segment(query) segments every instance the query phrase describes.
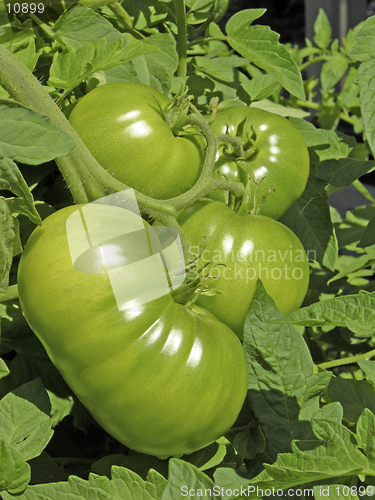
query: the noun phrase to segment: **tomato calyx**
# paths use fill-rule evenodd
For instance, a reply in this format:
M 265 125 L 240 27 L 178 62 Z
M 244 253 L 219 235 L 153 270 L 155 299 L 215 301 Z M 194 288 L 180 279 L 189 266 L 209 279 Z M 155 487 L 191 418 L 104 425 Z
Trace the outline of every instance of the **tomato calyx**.
M 201 249 L 192 259 L 185 268 L 186 278 L 184 283 L 170 292 L 174 301 L 189 308 L 193 307 L 200 295 L 206 295 L 211 296 L 223 293 L 219 290 L 213 289 L 207 285 L 207 279 L 215 279 L 212 275 L 212 271 L 219 266 L 225 266 L 225 264 L 209 262 L 202 265 L 198 268 L 198 262 L 204 252 L 207 241 L 205 241 L 205 245 Z M 208 268 L 208 272 L 204 271 Z
M 181 131 L 185 124 L 186 118 L 190 110 L 191 105 L 191 101 L 194 97 L 188 94 L 188 90 L 186 89 L 180 91 L 165 107 L 161 109 L 165 121 L 169 126 L 174 135 L 181 135 Z
M 247 183 L 243 197 L 235 208 L 238 215 L 258 215 L 260 212 L 269 195 L 275 191 L 275 188 L 269 188 L 263 195 L 259 200 L 259 192 L 258 192 L 261 182 L 267 177 L 263 177 L 259 182 L 255 180 L 251 174 L 250 178 Z M 252 190 L 252 185 L 256 184 L 255 185 L 255 189 Z

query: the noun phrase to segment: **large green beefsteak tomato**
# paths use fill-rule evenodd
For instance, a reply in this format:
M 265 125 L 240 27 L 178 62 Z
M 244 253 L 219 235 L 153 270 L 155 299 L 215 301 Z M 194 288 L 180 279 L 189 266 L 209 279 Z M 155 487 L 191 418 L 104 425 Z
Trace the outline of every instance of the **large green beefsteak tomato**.
M 117 206 L 92 204 L 67 207 L 48 217 L 31 235 L 25 247 L 19 266 L 18 285 L 21 308 L 28 322 L 45 347 L 48 354 L 71 388 L 101 426 L 118 440 L 136 451 L 164 457 L 190 453 L 211 443 L 227 431 L 235 421 L 244 401 L 247 390 L 247 370 L 242 346 L 233 332 L 210 313 L 199 307 L 191 309 L 176 303 L 162 285 L 164 270 L 161 254 L 151 250 L 157 248 L 157 239 L 152 228 L 137 215 Z

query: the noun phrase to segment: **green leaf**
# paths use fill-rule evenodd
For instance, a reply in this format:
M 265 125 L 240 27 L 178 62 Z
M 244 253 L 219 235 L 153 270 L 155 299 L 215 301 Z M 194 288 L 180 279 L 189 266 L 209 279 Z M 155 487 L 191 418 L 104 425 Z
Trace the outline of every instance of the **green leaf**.
M 76 51 L 82 47 L 89 45 L 99 39 L 104 40 L 109 44 L 123 38 L 123 36 L 119 31 L 115 29 L 111 23 L 95 12 L 91 9 L 80 4 L 76 4 L 57 20 L 54 26 L 55 37 L 59 41 L 61 45 Z
M 175 500 L 182 497 L 187 499 L 199 497 L 214 498 L 212 494 L 205 495 L 205 490 L 213 491 L 214 484 L 210 478 L 193 465 L 178 459 L 171 458 L 169 462 L 169 470 L 167 486 L 162 497 L 162 500 Z M 194 491 L 193 496 L 188 492 Z
M 7 498 L 14 498 L 13 494 L 17 495 L 18 494 L 25 490 L 30 480 L 31 474 L 30 467 L 26 462 L 22 454 L 3 439 L 0 439 L 0 491 L 2 495 L 6 495 L 3 490 L 7 490 L 12 495 Z
M 133 0 L 122 0 L 121 5 L 133 21 L 133 27 L 137 30 L 143 30 L 163 21 L 168 15 L 167 5 L 163 2 L 152 0 L 137 0 L 136 2 Z
M 330 325 L 334 326 L 345 327 L 352 331 L 356 336 L 363 337 L 372 336 L 375 331 L 375 292 L 372 293 L 361 290 L 357 294 L 342 296 L 324 300 L 298 310 L 286 316 L 282 322 L 289 324 L 304 326 L 319 326 Z
M 0 160 L 0 189 L 9 190 L 20 198 L 16 199 L 7 199 L 7 205 L 10 213 L 20 213 L 29 217 L 31 221 L 38 225 L 41 225 L 41 219 L 35 207 L 33 197 L 30 191 L 16 164 L 11 159 L 5 158 Z
M 245 320 L 244 343 L 249 375 L 248 396 L 250 407 L 260 426 L 266 441 L 265 452 L 255 457 L 258 463 L 273 463 L 279 453 L 291 451 L 293 439 L 308 439 L 312 432 L 310 422 L 312 415 L 319 409 L 319 396 L 329 382 L 331 374 L 327 373 L 314 374 L 313 363 L 307 346 L 300 333 L 293 327 L 277 322 L 283 318 L 273 301 L 266 293 L 262 284 L 259 281 L 256 291 Z
M 193 61 L 194 66 L 196 66 L 198 70 L 205 73 L 215 79 L 232 83 L 241 79 L 241 76 L 236 68 L 246 65 L 246 60 L 240 57 L 233 56 L 231 57 L 218 57 L 214 58 L 202 57 L 195 57 Z
M 325 481 L 339 477 L 352 476 L 365 471 L 368 465 L 368 460 L 361 452 L 355 435 L 341 423 L 330 420 L 312 419 L 311 424 L 316 439 L 310 442 L 298 441 L 293 444 L 293 453 L 280 453 L 273 465 L 265 464 L 265 470 L 250 480 L 242 477 L 233 470 L 219 468 L 214 475 L 216 484 L 221 488 L 233 490 L 242 488 L 248 498 L 258 498 L 265 495 L 265 490 L 275 491 L 279 497 L 284 490 L 316 481 Z
M 363 233 L 361 238 L 357 246 L 362 248 L 370 246 L 375 244 L 375 216 L 369 221 L 368 225 Z
M 16 55 L 19 60 L 21 60 L 30 71 L 34 70 L 42 50 L 36 52 L 35 37 L 31 22 L 27 21 L 21 25 L 16 26 L 14 21 L 10 27 L 10 24 L 1 28 L 1 43 L 9 50 Z
M 263 99 L 261 100 L 252 102 L 251 106 L 256 108 L 263 109 L 272 113 L 278 114 L 285 117 L 292 117 L 300 119 L 309 116 L 309 113 L 301 109 L 290 107 L 285 106 L 267 99 Z
M 145 481 L 132 471 L 119 467 L 114 466 L 112 469 L 112 479 L 94 474 L 90 474 L 88 480 L 82 479 L 73 475 L 70 476 L 67 482 L 62 482 L 45 484 L 41 484 L 30 486 L 21 494 L 16 498 L 19 500 L 50 499 L 73 500 L 89 500 L 98 499 L 125 500 L 123 499 L 161 500 L 166 481 L 162 476 L 151 470 L 147 477 L 147 481 Z M 6 493 L 2 493 L 4 500 L 14 500 L 14 497 Z
M 267 472 L 275 479 L 281 481 L 286 479 L 301 482 L 315 481 L 333 477 L 351 475 L 367 467 L 367 461 L 365 457 L 359 450 L 355 435 L 348 429 L 341 424 L 335 422 L 318 419 L 312 421 L 312 425 L 315 436 L 323 443 L 314 450 L 305 452 L 300 452 L 297 448 L 296 453 L 287 455 L 280 455 L 277 460 L 273 465 L 266 465 Z
M 375 69 L 375 60 L 373 57 L 373 51 L 375 40 L 375 16 L 368 18 L 362 28 L 357 35 L 357 43 L 352 49 L 349 54 L 353 59 L 362 63 L 359 65 L 356 82 L 360 90 L 360 105 L 365 129 L 368 142 L 372 152 L 375 156 Z
M 336 85 L 341 79 L 343 77 L 349 66 L 349 59 L 339 52 L 334 55 L 328 58 L 326 62 L 323 65 L 321 72 L 320 79 L 321 77 L 322 90 L 327 91 Z
M 0 128 L 0 158 L 7 158 L 31 165 L 35 165 L 46 162 L 58 157 L 67 155 L 75 145 L 72 139 L 57 126 L 52 124 L 47 116 L 32 110 L 16 102 L 0 100 L 0 111 L 1 115 Z
M 373 384 L 362 380 L 346 379 L 339 377 L 332 378 L 328 388 L 329 395 L 332 401 L 338 401 L 342 405 L 344 413 L 344 418 L 349 422 L 353 424 L 357 422 L 363 412 L 366 408 L 373 413 L 375 412 L 375 388 Z
M 168 470 L 168 462 L 149 455 L 134 454 L 130 455 L 116 454 L 114 455 L 106 455 L 100 459 L 91 466 L 91 470 L 95 473 L 102 476 L 105 475 L 110 477 L 112 466 L 116 466 L 126 468 L 131 470 L 137 474 L 145 480 L 150 470 L 154 470 L 163 475 L 163 476 L 167 476 Z
M 323 9 L 319 9 L 319 12 L 314 24 L 314 41 L 319 48 L 323 50 L 326 50 L 332 41 L 331 36 L 331 27 L 328 19 Z
M 10 372 L 8 367 L 4 361 L 0 357 L 0 379 L 6 377 Z
M 356 38 L 357 42 L 352 48 L 349 53 L 350 57 L 355 60 L 360 62 L 364 62 L 369 61 L 373 58 L 374 54 L 375 34 L 375 16 L 370 16 L 365 22 L 357 34 Z
M 211 22 L 209 26 L 209 34 L 210 36 L 218 39 L 223 41 L 227 39 L 226 35 L 222 32 L 220 28 L 216 23 L 212 22 Z
M 265 99 L 275 92 L 279 87 L 279 83 L 275 75 L 271 74 L 265 74 L 260 76 L 252 78 L 252 79 L 243 83 L 242 87 L 247 94 L 250 98 L 250 101 L 259 100 Z M 248 101 L 247 104 L 251 104 Z
M 229 36 L 242 28 L 245 28 L 251 25 L 255 20 L 260 18 L 266 11 L 266 9 L 250 9 L 242 10 L 232 15 L 226 24 L 226 32 Z
M 325 183 L 317 178 L 314 173 L 314 168 L 312 168 L 308 182 L 304 192 L 301 196 L 279 220 L 291 229 L 298 237 L 302 243 L 307 253 L 309 259 L 322 263 L 328 268 L 333 269 L 337 254 L 337 243 L 332 224 Z
M 0 293 L 6 292 L 9 282 L 9 275 L 13 257 L 16 253 L 15 250 L 15 242 L 17 241 L 18 225 L 17 220 L 12 217 L 9 209 L 5 200 L 0 197 Z
M 357 364 L 361 368 L 364 373 L 366 377 L 371 383 L 375 385 L 375 361 L 369 360 L 359 360 Z
M 370 221 L 375 215 L 375 207 L 369 206 L 362 206 L 364 207 L 359 207 L 351 212 L 347 210 L 345 221 L 337 223 L 335 226 L 335 230 L 338 238 L 340 248 L 347 247 L 355 251 L 359 249 L 356 246 L 361 239 Z
M 375 418 L 374 413 L 367 408 L 365 408 L 361 414 L 357 422 L 356 430 L 359 446 L 363 449 L 368 460 L 371 468 L 375 471 Z
M 340 279 L 349 275 L 357 271 L 365 268 L 369 266 L 374 261 L 372 257 L 366 254 L 360 256 L 356 258 L 352 258 L 346 262 L 344 260 L 344 265 L 338 266 L 339 272 L 332 278 L 327 282 L 329 284 Z
M 248 26 L 245 24 L 232 24 L 227 25 L 228 42 L 239 54 L 270 74 L 274 74 L 282 86 L 293 95 L 301 99 L 305 98 L 301 74 L 295 62 L 285 46 L 279 43 L 279 35 L 265 26 Z
M 370 172 L 375 169 L 375 161 L 362 161 L 350 158 L 341 158 L 339 159 L 333 159 L 322 161 L 316 169 L 316 176 L 319 178 L 336 187 L 344 187 L 349 186 L 360 177 Z
M 50 410 L 50 402 L 47 394 L 39 379 L 22 386 L 12 392 L 7 394 L 0 402 L 0 433 L 5 441 L 21 454 L 26 461 L 37 456 L 41 453 L 50 440 L 53 434 L 51 427 L 51 420 L 49 416 Z
M 156 46 L 140 41 L 133 41 L 130 36 L 129 41 L 122 39 L 118 39 L 113 42 L 109 43 L 104 39 L 99 39 L 94 41 L 87 45 L 82 46 L 76 51 L 70 48 L 55 54 L 50 70 L 50 77 L 48 81 L 49 85 L 59 88 L 72 89 L 95 72 L 99 71 L 103 71 L 130 60 L 142 54 L 153 52 L 157 50 Z
M 93 73 L 93 79 L 97 78 L 101 84 L 122 81 L 132 81 L 144 83 L 151 86 L 162 93 L 169 95 L 171 89 L 173 77 L 178 65 L 178 57 L 176 51 L 176 44 L 174 38 L 170 34 L 154 33 L 144 40 L 145 45 L 149 43 L 151 47 L 158 48 L 159 50 L 135 57 L 130 61 L 99 73 Z

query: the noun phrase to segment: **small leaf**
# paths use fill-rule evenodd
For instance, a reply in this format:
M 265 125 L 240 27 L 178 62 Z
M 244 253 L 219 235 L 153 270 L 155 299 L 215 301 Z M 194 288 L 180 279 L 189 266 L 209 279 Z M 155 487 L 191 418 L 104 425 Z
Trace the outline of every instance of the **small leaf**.
M 30 467 L 26 462 L 21 453 L 2 439 L 0 439 L 0 492 L 6 490 L 11 494 L 17 495 L 18 494 L 25 490 L 30 480 L 31 474 Z
M 222 32 L 220 28 L 216 23 L 212 22 L 211 22 L 209 26 L 209 35 L 220 40 L 226 40 L 226 35 Z
M 360 102 L 364 125 L 366 131 L 367 139 L 373 155 L 375 155 L 375 65 L 375 60 L 373 57 L 373 49 L 375 41 L 375 33 L 374 29 L 375 23 L 375 16 L 368 18 L 360 30 L 357 35 L 357 43 L 348 54 L 355 60 L 361 62 L 358 69 L 356 82 L 360 89 Z
M 250 9 L 242 10 L 238 12 L 231 16 L 226 25 L 226 32 L 229 36 L 233 35 L 236 31 L 240 29 L 251 25 L 254 21 L 262 16 L 266 11 L 266 9 Z
M 375 385 L 375 361 L 371 360 L 359 360 L 357 365 L 361 368 L 364 373 L 366 377 L 371 383 Z
M 332 33 L 330 24 L 328 18 L 323 9 L 319 9 L 318 15 L 314 24 L 314 41 L 318 47 L 322 49 L 322 50 L 326 50 L 332 41 L 331 37 L 331 33 Z
M 328 388 L 329 395 L 332 401 L 337 401 L 342 405 L 344 418 L 349 422 L 356 423 L 366 408 L 373 413 L 375 412 L 375 388 L 373 384 L 362 380 L 346 379 L 339 377 L 332 378 Z
M 363 449 L 369 462 L 371 468 L 375 470 L 375 418 L 374 414 L 366 407 L 361 414 L 357 422 L 356 431 L 360 447 Z
M 279 88 L 279 83 L 275 75 L 271 74 L 265 74 L 258 77 L 255 77 L 248 81 L 243 83 L 242 87 L 249 96 L 251 101 L 257 100 L 258 101 L 267 98 Z
M 364 248 L 375 244 L 375 216 L 369 221 L 368 225 L 363 233 L 361 238 L 358 244 L 356 245 L 360 248 Z
M 349 59 L 342 54 L 338 52 L 338 53 L 328 58 L 326 62 L 323 65 L 320 76 L 321 80 L 322 88 L 325 91 L 327 91 L 336 85 L 344 75 L 347 70 L 349 66 Z
M 340 159 L 333 159 L 322 161 L 316 169 L 316 176 L 319 178 L 336 187 L 345 187 L 349 186 L 360 177 L 374 170 L 375 168 L 375 161 L 362 161 L 351 158 L 342 158 Z
M 98 39 L 75 50 L 69 48 L 60 53 L 55 54 L 50 70 L 50 77 L 48 81 L 49 85 L 59 88 L 71 89 L 90 76 L 93 72 L 104 71 L 117 65 L 131 60 L 139 55 L 156 51 L 158 48 L 148 43 L 136 40 L 126 44 L 125 39 L 118 39 L 110 43 L 103 39 Z
M 75 145 L 72 139 L 57 126 L 52 124 L 47 116 L 36 112 L 16 102 L 0 100 L 0 112 L 1 116 L 0 127 L 0 158 L 7 158 L 31 165 L 35 165 L 49 161 L 58 157 L 67 155 Z
M 0 293 L 5 293 L 9 283 L 9 277 L 13 256 L 18 255 L 16 250 L 19 239 L 19 232 L 18 221 L 11 214 L 8 206 L 5 200 L 0 196 Z
M 5 441 L 19 452 L 26 461 L 39 455 L 52 437 L 51 421 L 49 416 L 50 408 L 50 404 L 48 396 L 40 381 L 36 380 L 24 385 L 4 396 L 0 403 L 0 433 Z
M 337 254 L 337 243 L 332 224 L 325 183 L 314 176 L 314 169 L 312 168 L 308 182 L 304 192 L 301 196 L 279 220 L 287 226 L 298 236 L 306 251 L 309 259 L 322 263 L 328 268 L 333 269 Z
M 275 75 L 281 85 L 289 92 L 293 95 L 301 99 L 305 98 L 301 74 L 295 62 L 286 47 L 279 43 L 279 35 L 265 26 L 247 26 L 242 24 L 235 29 L 231 25 L 228 34 L 228 42 L 238 53 L 268 73 Z
M 37 225 L 41 225 L 41 219 L 35 207 L 33 197 L 24 179 L 15 163 L 9 159 L 5 158 L 0 160 L 0 189 L 6 190 L 10 191 L 19 197 L 18 199 L 7 199 L 8 208 L 11 213 L 19 213 L 27 216 L 33 222 Z
M 302 308 L 286 316 L 282 321 L 289 324 L 304 326 L 319 326 L 330 325 L 334 326 L 345 327 L 352 331 L 356 335 L 362 337 L 372 336 L 375 331 L 375 292 L 372 293 L 361 290 L 357 294 L 341 296 L 315 303 L 307 307 Z
M 375 16 L 371 16 L 364 23 L 359 31 L 356 36 L 357 42 L 354 46 L 350 51 L 349 54 L 351 58 L 357 61 L 362 62 L 370 61 L 374 57 L 375 34 L 374 28 L 375 26 Z
M 214 484 L 210 478 L 193 465 L 178 459 L 172 458 L 169 462 L 169 466 L 168 483 L 163 495 L 162 500 L 174 500 L 181 497 L 192 498 L 189 494 L 189 490 L 194 490 L 199 495 L 198 491 L 213 490 Z
M 6 377 L 10 373 L 9 369 L 4 360 L 0 358 L 0 379 Z
M 56 39 L 64 46 L 76 51 L 80 48 L 100 39 L 105 40 L 108 44 L 124 37 L 122 34 L 114 28 L 112 24 L 103 17 L 99 15 L 91 9 L 79 3 L 67 10 L 57 21 L 54 25 L 54 31 Z

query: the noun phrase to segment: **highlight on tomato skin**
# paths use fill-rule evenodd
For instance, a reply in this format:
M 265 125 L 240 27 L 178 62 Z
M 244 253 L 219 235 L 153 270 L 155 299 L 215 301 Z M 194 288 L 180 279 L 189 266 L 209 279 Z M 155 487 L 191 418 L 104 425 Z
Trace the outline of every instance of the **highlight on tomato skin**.
M 102 427 L 117 440 L 136 451 L 161 457 L 180 456 L 205 447 L 227 432 L 236 420 L 247 394 L 247 370 L 243 348 L 235 334 L 212 314 L 196 305 L 191 309 L 175 302 L 159 278 L 166 269 L 168 258 L 170 273 L 179 268 L 179 245 L 163 247 L 154 229 L 136 213 L 116 205 L 93 203 L 63 208 L 50 216 L 30 235 L 19 264 L 18 283 L 21 308 L 31 328 L 41 341 L 49 356 L 72 390 Z

